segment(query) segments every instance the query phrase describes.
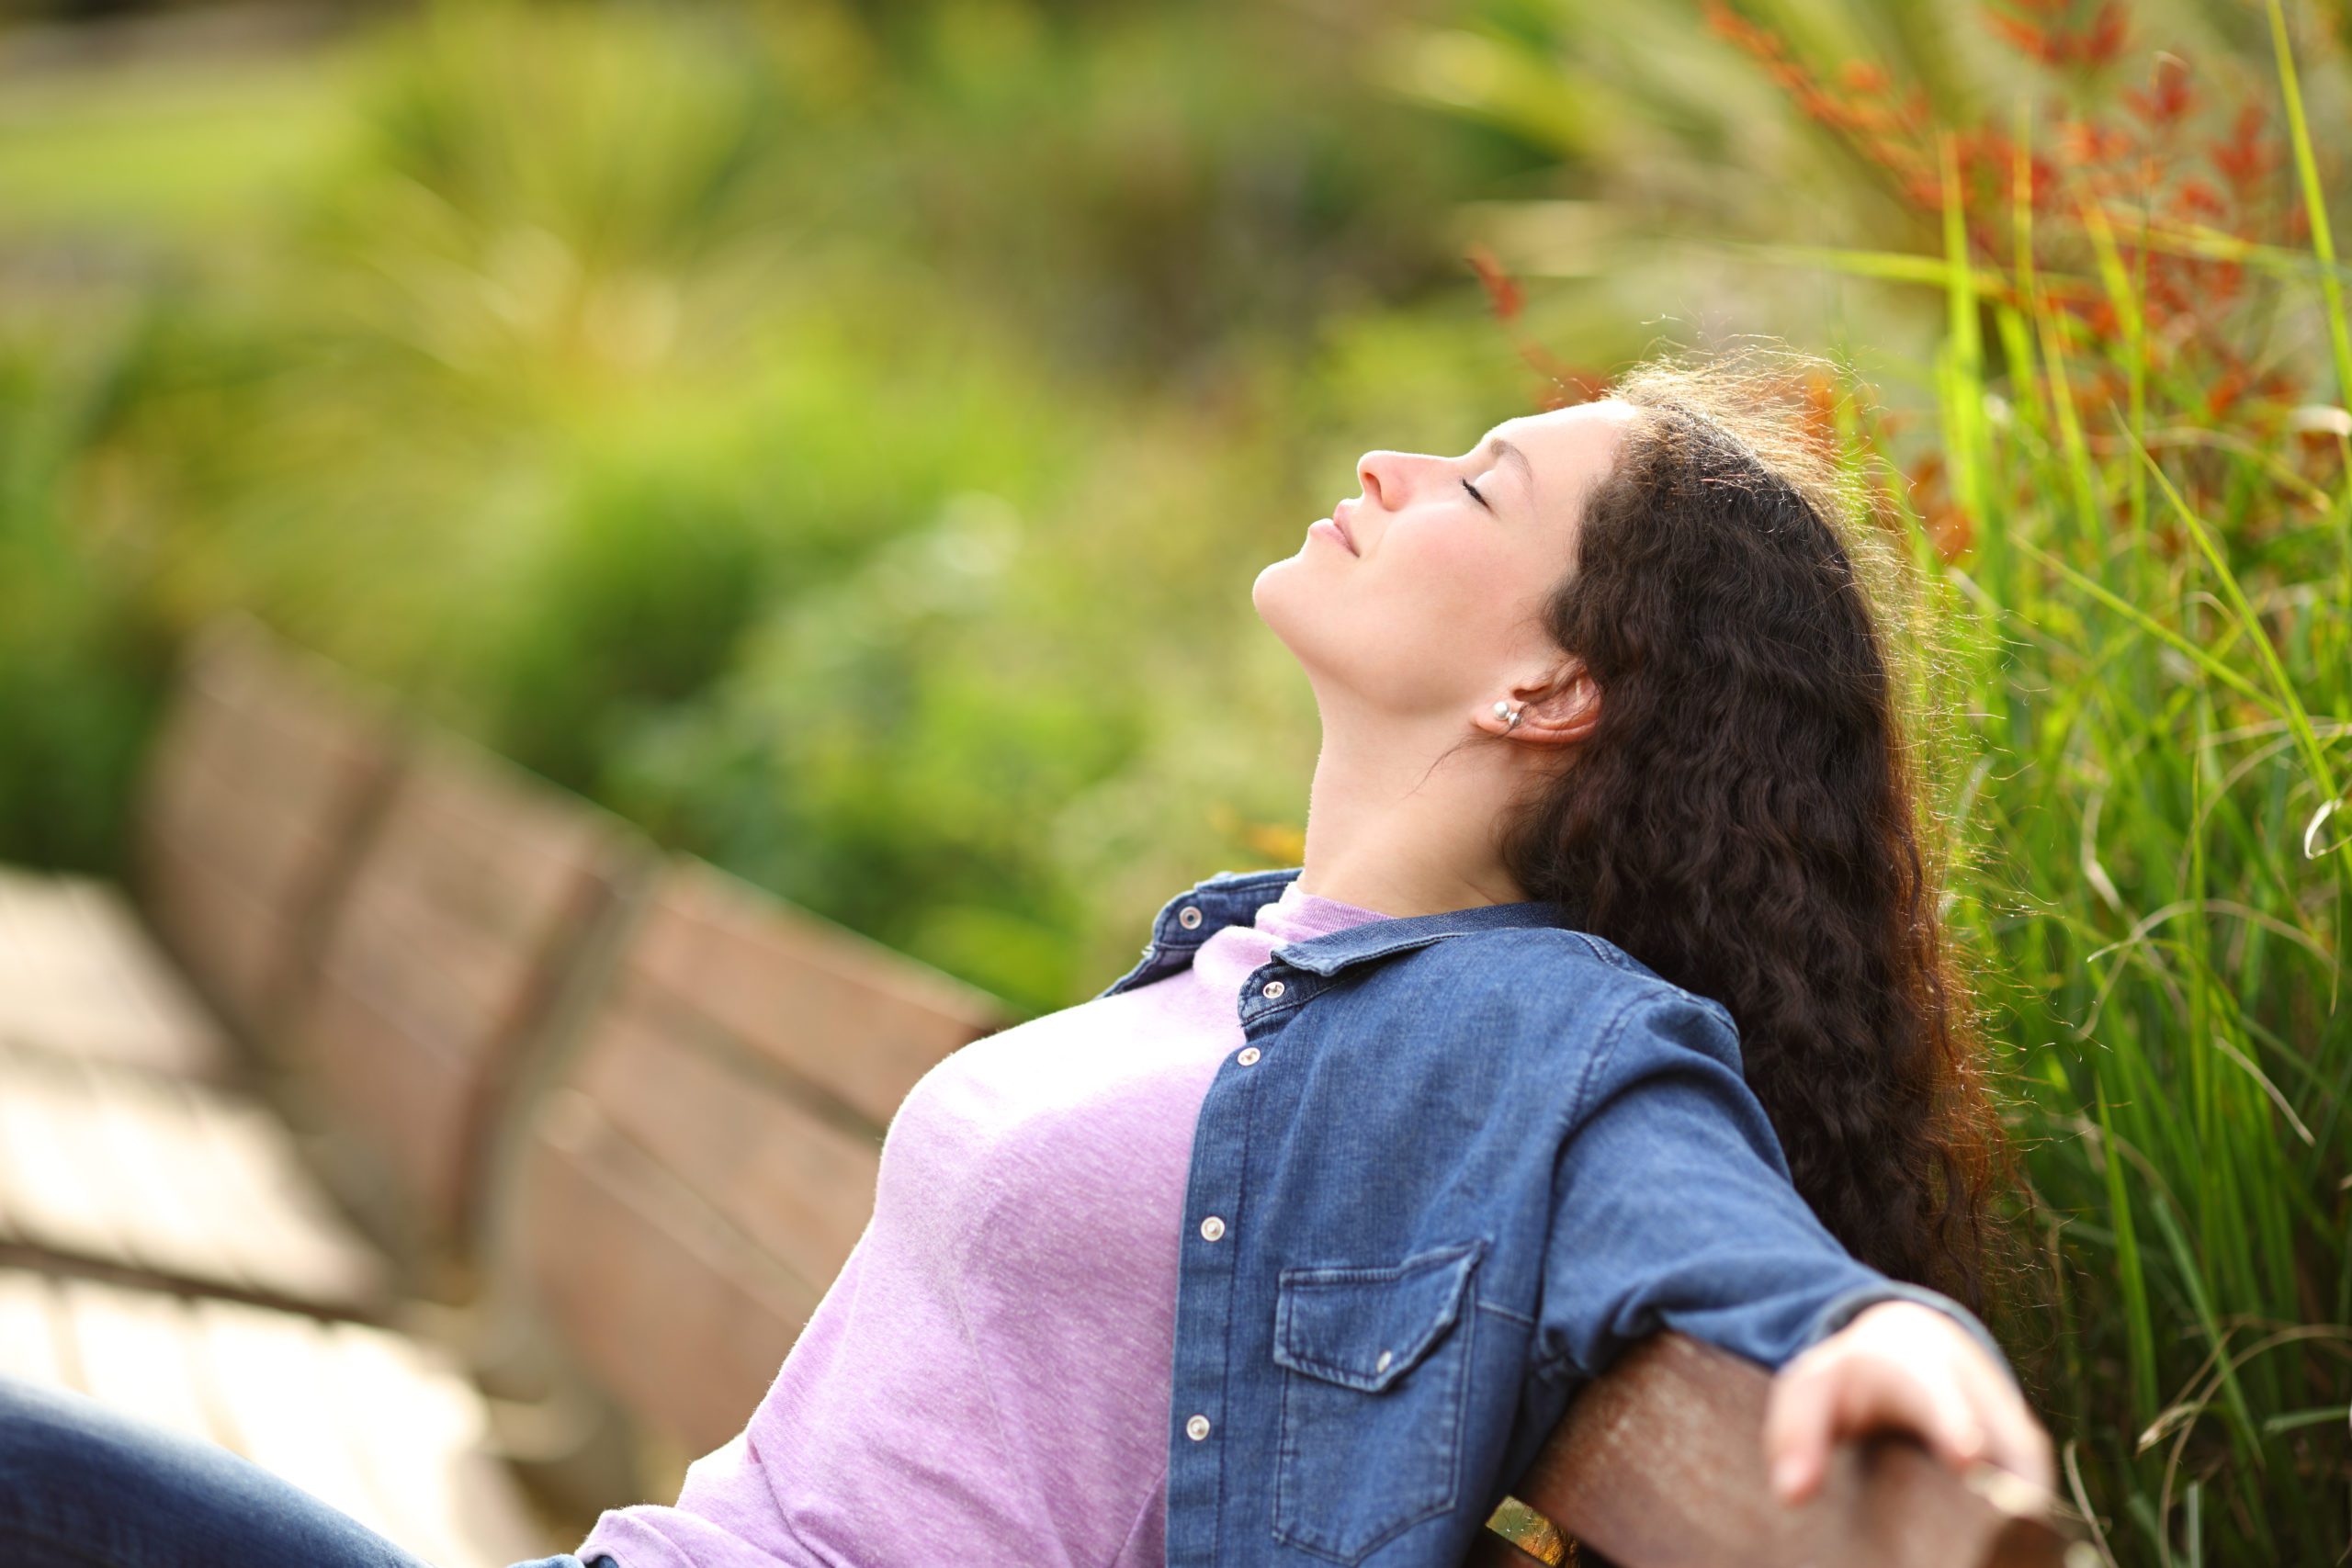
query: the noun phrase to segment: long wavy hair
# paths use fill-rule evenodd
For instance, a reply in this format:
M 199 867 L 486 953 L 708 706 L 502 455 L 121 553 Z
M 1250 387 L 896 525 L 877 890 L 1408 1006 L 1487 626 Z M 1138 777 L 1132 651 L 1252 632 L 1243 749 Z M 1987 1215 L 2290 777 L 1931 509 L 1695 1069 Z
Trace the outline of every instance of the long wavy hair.
M 1543 612 L 1552 638 L 1584 661 L 1602 694 L 1595 731 L 1504 818 L 1502 857 L 1529 897 L 1572 903 L 1580 923 L 1682 987 L 1722 1001 L 1736 1018 L 1747 1078 L 1770 1117 L 1801 1195 L 1849 1253 L 1888 1276 L 1938 1289 L 1985 1314 L 2007 1254 L 1989 1201 L 2012 1167 L 1986 1086 L 1982 1033 L 1944 923 L 1942 846 L 1921 828 L 1922 755 L 1904 696 L 1922 642 L 1886 635 L 1905 596 L 1900 546 L 1840 473 L 1798 390 L 1820 367 L 1781 355 L 1649 363 L 1620 379 L 1610 394 L 1634 407 L 1612 468 L 1586 494 L 1574 559 Z

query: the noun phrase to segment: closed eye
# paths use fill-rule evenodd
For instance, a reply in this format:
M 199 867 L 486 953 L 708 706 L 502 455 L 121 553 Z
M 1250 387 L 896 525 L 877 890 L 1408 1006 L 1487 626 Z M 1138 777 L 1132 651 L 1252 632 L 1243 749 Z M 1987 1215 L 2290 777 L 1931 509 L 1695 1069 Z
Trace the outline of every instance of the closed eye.
M 1483 497 L 1473 483 L 1464 478 L 1461 482 L 1463 486 L 1480 505 L 1491 511 L 1491 507 L 1485 501 Z

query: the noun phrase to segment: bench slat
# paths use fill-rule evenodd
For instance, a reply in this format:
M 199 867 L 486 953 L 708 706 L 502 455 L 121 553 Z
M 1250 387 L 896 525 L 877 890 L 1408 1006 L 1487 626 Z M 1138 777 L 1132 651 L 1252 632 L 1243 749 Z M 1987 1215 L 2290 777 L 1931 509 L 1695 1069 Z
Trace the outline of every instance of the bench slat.
M 75 1136 L 85 1131 L 73 1103 L 57 1089 L 53 1067 L 34 1054 L 9 1052 L 0 1082 L 0 1220 L 12 1238 L 32 1247 L 90 1258 L 128 1259 L 133 1257 L 119 1214 L 109 1213 L 103 1189 L 85 1179 L 84 1168 L 95 1164 L 75 1147 Z
M 0 1237 L 49 1256 L 170 1282 L 343 1314 L 368 1314 L 379 1307 L 388 1274 L 381 1261 L 318 1193 L 282 1126 L 254 1101 L 208 1085 L 92 1061 L 0 1047 Z
M 333 1324 L 253 1305 L 0 1269 L 0 1369 L 49 1385 L 76 1389 L 127 1413 L 243 1455 L 441 1568 L 496 1568 L 560 1550 L 516 1486 L 485 1449 L 486 1417 L 480 1400 L 445 1356 L 414 1340 L 365 1325 Z
M 912 1084 L 950 1051 L 1004 1022 L 993 999 L 831 921 L 785 904 L 707 866 L 690 863 L 669 876 L 629 958 L 636 973 L 793 1074 L 837 1097 L 876 1128 L 886 1125 Z
M 879 1157 L 877 1137 L 824 1121 L 768 1085 L 751 1079 L 720 1054 L 695 1048 L 690 1021 L 648 1015 L 625 998 L 605 1014 L 574 1080 L 617 1129 L 689 1189 L 707 1197 L 729 1222 L 819 1294 L 834 1277 L 864 1229 L 873 1203 Z
M 555 1551 L 548 1529 L 534 1517 L 511 1476 L 487 1450 L 488 1424 L 479 1398 L 446 1359 L 408 1338 L 348 1322 L 326 1328 L 349 1438 L 376 1495 L 424 1543 L 430 1561 L 457 1564 L 503 1565 Z
M 142 852 L 143 904 L 172 951 L 208 997 L 249 1039 L 265 1038 L 284 989 L 300 977 L 288 951 L 288 927 L 250 889 L 189 852 L 182 841 L 156 841 Z
M 0 1372 L 51 1386 L 78 1386 L 78 1380 L 68 1361 L 68 1350 L 61 1337 L 59 1320 L 62 1306 L 55 1301 L 50 1282 L 40 1275 L 14 1270 L 0 1270 Z
M 59 1107 L 60 1122 L 72 1124 L 71 1145 L 81 1152 L 76 1174 L 91 1181 L 116 1219 L 130 1260 L 168 1277 L 267 1289 L 267 1270 L 252 1271 L 242 1238 L 252 1234 L 242 1195 L 224 1190 L 208 1145 L 191 1135 L 192 1125 L 137 1075 L 86 1070 L 75 1079 L 57 1086 L 74 1098 L 70 1111 Z
M 365 1307 L 384 1298 L 390 1274 L 384 1258 L 326 1201 L 283 1125 L 255 1103 L 226 1096 L 184 1092 L 184 1102 L 218 1169 L 222 1187 L 240 1205 L 235 1211 L 251 1230 L 250 1252 L 276 1290 L 291 1298 L 326 1305 L 344 1302 Z
M 206 1077 L 226 1077 L 234 1065 L 220 1032 L 170 969 L 119 892 L 88 879 L 67 876 L 34 876 L 0 869 L 0 1041 Z
M 1822 1489 L 1801 1506 L 1786 1507 L 1770 1491 L 1760 1440 L 1770 1378 L 1760 1367 L 1680 1334 L 1663 1331 L 1640 1343 L 1581 1393 L 1514 1492 L 1519 1498 L 1623 1568 L 1707 1568 L 1731 1562 L 1762 1568 L 2063 1568 L 2071 1540 L 2055 1501 L 2012 1477 L 1982 1466 L 1965 1483 L 1909 1438 L 1883 1438 L 1839 1444 Z M 1533 1561 L 1494 1540 L 1482 1544 L 1482 1562 Z
M 329 1348 L 315 1320 L 233 1303 L 201 1300 L 192 1306 L 205 1351 L 222 1392 L 226 1445 L 380 1533 L 398 1540 L 397 1510 L 388 1511 L 366 1478 L 345 1437 L 352 1424 L 370 1418 L 368 1411 L 322 1396 L 333 1384 L 328 1373 Z
M 390 730 L 375 707 L 319 660 L 282 648 L 249 618 L 232 618 L 208 627 L 187 650 L 180 686 L 142 783 L 136 837 L 142 899 L 166 945 L 183 959 L 199 989 L 249 1035 L 266 1041 L 308 962 L 322 914 L 357 834 L 390 774 Z
M 611 909 L 640 878 L 647 850 L 618 820 L 452 737 L 422 739 L 390 793 L 336 912 L 295 1037 L 294 1071 L 341 1167 L 332 1173 L 347 1199 L 415 1262 L 450 1263 L 468 1247 L 506 1098 L 541 1040 L 572 967 Z
M 85 1392 L 138 1417 L 203 1441 L 217 1442 L 221 1435 L 210 1415 L 215 1402 L 203 1382 L 206 1372 L 189 1352 L 196 1340 L 178 1303 L 171 1297 L 128 1291 L 88 1280 L 64 1279 L 57 1283 Z
M 820 1292 L 771 1264 L 705 1201 L 639 1155 L 576 1090 L 560 1090 L 542 1115 L 527 1177 L 526 1244 L 538 1293 L 567 1343 L 600 1382 L 656 1430 L 695 1453 L 716 1447 L 741 1428 L 818 1301 Z

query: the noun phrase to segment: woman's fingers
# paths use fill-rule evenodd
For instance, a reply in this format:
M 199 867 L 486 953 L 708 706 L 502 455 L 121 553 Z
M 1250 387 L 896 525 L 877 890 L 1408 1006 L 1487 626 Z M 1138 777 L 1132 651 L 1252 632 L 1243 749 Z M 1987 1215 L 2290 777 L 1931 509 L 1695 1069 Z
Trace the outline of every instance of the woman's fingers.
M 1838 1393 L 1834 1379 L 1822 1374 L 1824 1364 L 1801 1358 L 1773 1379 L 1770 1391 L 1764 1427 L 1765 1455 L 1771 1484 L 1781 1502 L 1794 1504 L 1812 1495 L 1825 1472 L 1829 1448 L 1834 1439 L 1832 1408 Z
M 1790 1364 L 1774 1381 L 1768 1402 L 1764 1437 L 1765 1457 L 1775 1493 L 1784 1503 L 1799 1503 L 1818 1490 L 1835 1443 L 1886 1427 L 1910 1432 L 1955 1472 L 1986 1461 L 2049 1489 L 2052 1467 L 2048 1438 L 2007 1379 L 1973 1361 L 1895 1361 L 1878 1355 L 1827 1350 Z
M 1973 1403 L 1956 1379 L 1935 1368 L 1917 1377 L 1898 1377 L 1882 1364 L 1871 1367 L 1868 1382 L 1882 1409 L 1898 1424 L 1912 1427 L 1940 1460 L 1958 1471 L 1984 1457 L 1985 1431 Z
M 1908 1431 L 1955 1472 L 1985 1461 L 2022 1477 L 2047 1493 L 2054 1483 L 2054 1465 L 2050 1439 L 2004 1367 L 1946 1315 L 1917 1303 L 1879 1303 L 1781 1369 L 1770 1386 L 1763 1438 L 1764 1455 L 1774 1493 L 1785 1503 L 1799 1503 L 1820 1489 L 1835 1443 L 1881 1428 Z
M 1995 1464 L 2023 1478 L 2045 1491 L 2055 1490 L 2055 1462 L 2051 1438 L 2014 1390 L 2005 1384 L 1992 1401 L 1986 1422 L 1989 1435 L 1986 1458 Z

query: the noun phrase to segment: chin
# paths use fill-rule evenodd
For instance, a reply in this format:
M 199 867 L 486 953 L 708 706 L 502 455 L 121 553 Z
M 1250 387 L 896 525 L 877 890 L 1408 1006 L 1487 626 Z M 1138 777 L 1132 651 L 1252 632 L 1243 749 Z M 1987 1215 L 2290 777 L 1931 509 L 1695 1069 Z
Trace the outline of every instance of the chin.
M 1263 618 L 1266 614 L 1270 599 L 1281 593 L 1281 581 L 1287 560 L 1276 560 L 1262 567 L 1253 579 L 1250 587 L 1250 595 L 1253 606 Z
M 1296 557 L 1272 562 L 1258 573 L 1251 586 L 1252 605 L 1261 622 L 1286 646 L 1300 664 L 1311 672 L 1329 660 L 1317 655 L 1335 629 L 1322 599 L 1329 592 L 1329 584 L 1315 582 L 1298 569 Z
M 1250 593 L 1252 604 L 1261 620 L 1286 642 L 1291 642 L 1291 628 L 1305 617 L 1308 606 L 1302 602 L 1310 591 L 1308 583 L 1298 581 L 1298 558 L 1295 556 L 1272 561 L 1259 571 L 1251 584 Z

